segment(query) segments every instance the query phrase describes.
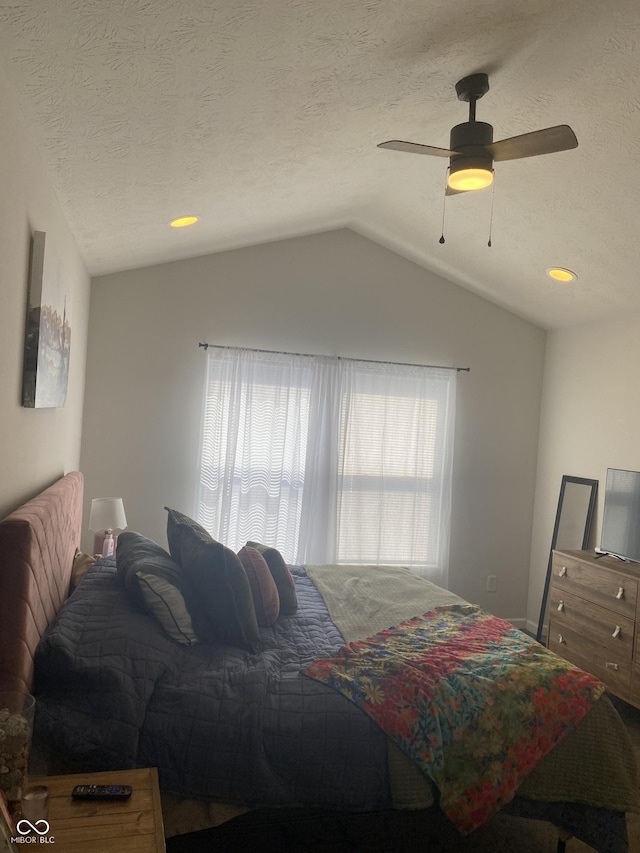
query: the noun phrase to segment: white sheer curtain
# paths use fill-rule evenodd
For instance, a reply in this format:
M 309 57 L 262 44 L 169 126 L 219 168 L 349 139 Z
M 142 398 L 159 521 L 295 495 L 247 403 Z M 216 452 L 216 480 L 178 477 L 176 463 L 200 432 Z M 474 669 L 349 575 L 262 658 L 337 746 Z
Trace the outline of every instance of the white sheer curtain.
M 300 534 L 294 562 L 323 564 L 336 562 L 337 498 L 340 428 L 340 399 L 343 362 L 335 358 L 323 357 L 313 357 L 311 405 L 305 464 L 305 484 L 301 509 Z
M 197 518 L 215 537 L 237 551 L 249 538 L 277 547 L 288 562 L 384 564 L 402 565 L 444 586 L 447 580 L 456 372 L 449 370 L 322 357 L 211 348 L 208 353 L 202 453 Z
M 216 538 L 236 551 L 249 539 L 259 540 L 278 548 L 291 562 L 296 553 L 304 480 L 310 405 L 310 379 L 312 365 L 308 358 L 233 349 L 212 349 L 208 354 L 197 518 Z
M 445 581 L 448 558 L 454 407 L 455 372 L 421 367 L 353 361 L 345 363 L 345 374 L 342 386 L 342 409 L 338 491 L 337 563 L 376 563 L 402 565 L 439 583 Z

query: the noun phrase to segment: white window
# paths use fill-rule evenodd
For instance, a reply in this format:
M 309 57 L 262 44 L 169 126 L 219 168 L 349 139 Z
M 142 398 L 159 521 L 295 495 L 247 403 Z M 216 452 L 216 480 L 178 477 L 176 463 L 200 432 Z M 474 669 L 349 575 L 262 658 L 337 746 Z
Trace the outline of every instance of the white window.
M 203 444 L 197 517 L 215 538 L 237 551 L 250 538 L 277 547 L 288 562 L 383 564 L 403 565 L 440 584 L 446 584 L 456 370 L 211 347 L 209 351 L 204 413 Z

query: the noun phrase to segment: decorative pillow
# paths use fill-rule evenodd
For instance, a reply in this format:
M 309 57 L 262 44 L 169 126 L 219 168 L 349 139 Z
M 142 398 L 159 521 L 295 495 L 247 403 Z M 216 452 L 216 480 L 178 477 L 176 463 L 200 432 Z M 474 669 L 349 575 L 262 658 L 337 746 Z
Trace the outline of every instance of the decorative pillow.
M 78 549 L 74 555 L 70 585 L 70 591 L 73 591 L 84 577 L 91 565 L 95 564 L 96 558 L 82 552 Z
M 298 606 L 294 580 L 285 561 L 279 551 L 272 547 L 250 541 L 245 544 L 259 551 L 264 558 L 273 577 L 278 591 L 280 604 L 280 613 L 286 615 L 295 614 Z
M 168 512 L 167 527 L 167 536 L 170 553 L 175 560 L 180 563 L 179 555 L 184 541 L 191 543 L 195 538 L 204 542 L 216 542 L 205 528 L 197 522 L 186 515 L 178 511 L 165 506 L 164 509 Z
M 154 615 L 167 634 L 178 643 L 186 645 L 194 645 L 197 640 L 190 615 L 186 606 L 183 595 L 178 588 L 160 576 L 137 569 L 135 573 L 141 593 L 148 611 Z
M 254 548 L 245 546 L 238 553 L 238 557 L 248 577 L 253 599 L 258 625 L 267 627 L 273 624 L 278 618 L 280 607 L 278 590 L 273 577 L 263 556 Z
M 198 637 L 194 627 L 190 609 L 198 610 L 198 600 L 188 580 L 177 564 L 160 545 L 138 533 L 131 531 L 119 533 L 116 551 L 116 561 L 117 573 L 133 601 L 141 608 L 151 613 L 170 637 L 180 643 L 189 645 L 197 642 Z
M 201 525 L 178 511 L 165 507 L 168 512 L 167 535 L 171 556 L 180 565 L 185 576 L 190 582 L 198 598 L 198 620 L 192 608 L 190 609 L 198 636 L 209 641 L 217 640 L 232 645 L 255 651 L 259 642 L 259 631 L 251 589 L 247 575 L 237 555 L 230 549 L 213 539 Z

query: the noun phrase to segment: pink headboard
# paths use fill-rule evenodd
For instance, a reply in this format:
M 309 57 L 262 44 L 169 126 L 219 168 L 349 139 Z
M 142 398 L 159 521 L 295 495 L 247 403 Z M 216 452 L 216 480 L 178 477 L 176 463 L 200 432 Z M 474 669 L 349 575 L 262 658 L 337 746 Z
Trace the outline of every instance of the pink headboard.
M 83 495 L 83 474 L 72 471 L 16 510 L 0 522 L 0 690 L 13 690 L 30 692 L 33 686 L 33 659 L 39 639 L 67 597 L 74 555 L 80 543 Z

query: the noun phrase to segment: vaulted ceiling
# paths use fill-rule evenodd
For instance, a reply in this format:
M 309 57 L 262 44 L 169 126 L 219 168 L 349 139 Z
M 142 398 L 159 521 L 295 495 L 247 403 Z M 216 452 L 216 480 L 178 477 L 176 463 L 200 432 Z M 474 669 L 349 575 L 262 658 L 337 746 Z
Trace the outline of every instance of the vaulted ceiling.
M 16 0 L 0 4 L 0 62 L 17 93 L 68 220 L 93 275 L 345 226 L 372 238 L 437 273 L 545 327 L 559 327 L 640 310 L 638 202 L 640 194 L 640 5 L 636 0 L 525 0 L 212 0 Z M 490 90 L 477 105 L 477 119 L 492 123 L 496 140 L 558 124 L 569 124 L 578 136 L 578 149 L 495 164 L 494 188 L 443 199 L 447 160 L 382 150 L 376 144 L 394 138 L 448 148 L 450 127 L 467 120 L 467 104 L 457 100 L 454 85 L 462 77 L 481 70 L 489 74 Z M 544 271 L 554 264 L 576 271 L 578 280 L 568 285 L 551 282 Z M 166 226 L 171 217 L 192 212 L 201 216 L 198 225 L 177 231 Z M 439 243 L 444 212 L 445 244 Z

